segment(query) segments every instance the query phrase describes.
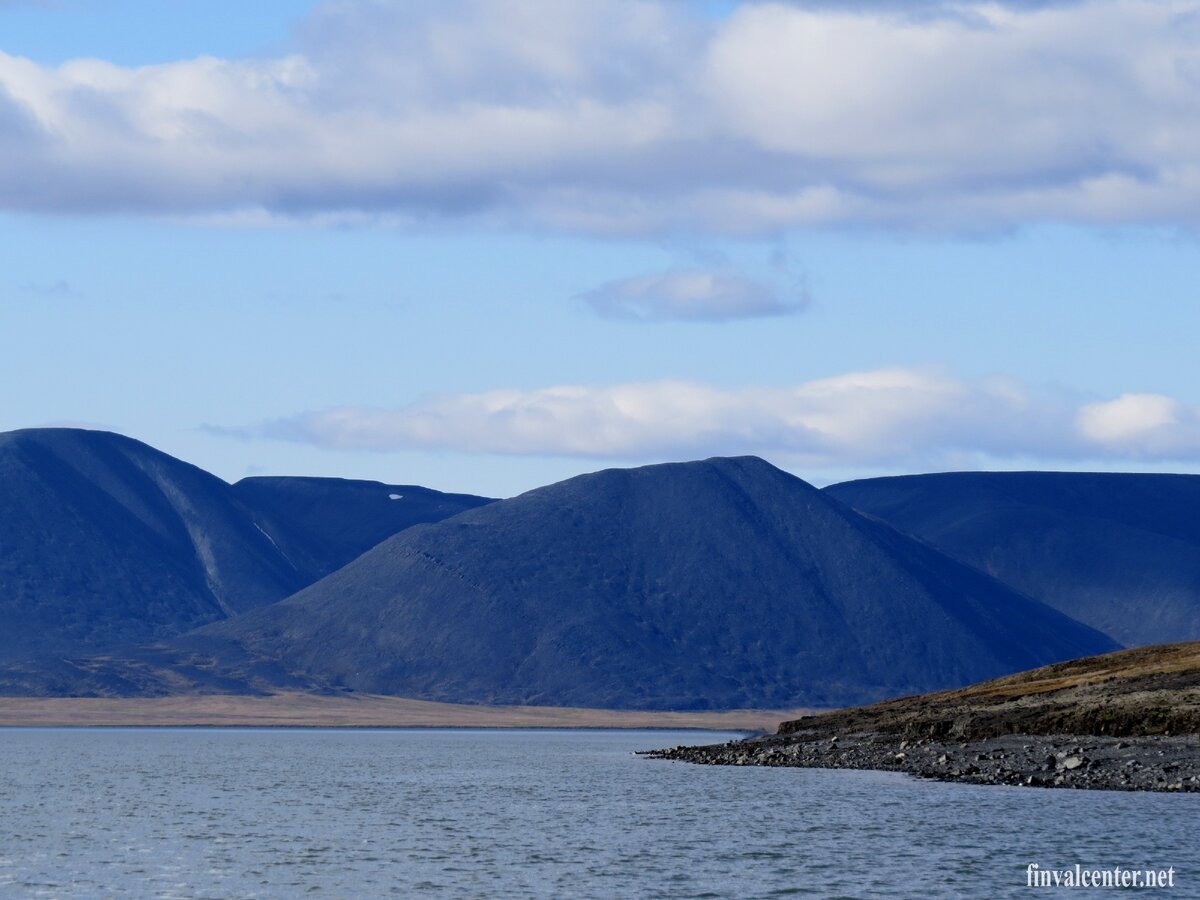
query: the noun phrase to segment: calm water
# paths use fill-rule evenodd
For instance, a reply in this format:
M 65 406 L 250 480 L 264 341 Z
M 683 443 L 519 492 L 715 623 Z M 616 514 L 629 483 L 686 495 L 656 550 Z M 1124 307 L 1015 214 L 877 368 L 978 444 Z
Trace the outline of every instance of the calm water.
M 975 787 L 921 783 L 892 774 L 700 767 L 634 758 L 630 751 L 689 742 L 710 743 L 724 736 L 673 732 L 114 730 L 0 730 L 0 896 L 292 897 L 309 894 L 346 898 L 386 895 L 663 897 L 812 895 L 990 897 L 1032 893 L 1025 885 L 1025 865 L 1174 865 L 1177 873 L 1173 897 L 1200 896 L 1200 797 Z

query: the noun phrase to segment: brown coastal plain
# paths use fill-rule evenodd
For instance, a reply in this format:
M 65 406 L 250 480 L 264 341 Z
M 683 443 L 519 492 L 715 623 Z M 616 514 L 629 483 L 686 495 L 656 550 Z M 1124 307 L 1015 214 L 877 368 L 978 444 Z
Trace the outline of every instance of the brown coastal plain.
M 0 697 L 0 727 L 220 727 L 405 728 L 410 727 L 695 729 L 741 731 L 774 731 L 781 722 L 814 712 L 807 709 L 775 710 L 738 710 L 713 712 L 633 711 L 554 707 L 460 705 L 376 695 L 319 695 L 300 693 L 280 693 L 267 696 L 193 695 L 146 698 L 44 698 Z

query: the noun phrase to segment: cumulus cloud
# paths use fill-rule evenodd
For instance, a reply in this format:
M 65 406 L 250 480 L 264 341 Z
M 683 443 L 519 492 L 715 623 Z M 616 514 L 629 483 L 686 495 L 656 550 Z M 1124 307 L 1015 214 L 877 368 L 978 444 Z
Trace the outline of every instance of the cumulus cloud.
M 788 297 L 775 287 L 746 277 L 735 272 L 709 269 L 681 269 L 611 281 L 579 296 L 596 312 L 606 317 L 648 321 L 671 320 L 696 321 L 717 321 L 783 315 L 799 311 L 805 305 L 803 297 Z
M 1110 401 L 1087 404 L 1078 411 L 1077 424 L 1082 435 L 1094 445 L 1129 456 L 1156 458 L 1183 458 L 1200 456 L 1200 408 L 1186 405 L 1173 398 L 1164 395 L 1128 393 Z
M 927 467 L 962 464 L 962 460 L 1033 458 L 1074 461 L 1131 459 L 1200 460 L 1200 410 L 1165 398 L 1130 395 L 1106 402 L 1082 403 L 1068 392 L 1036 391 L 1004 378 L 970 382 L 935 370 L 892 368 L 839 375 L 783 387 L 721 387 L 684 380 L 602 386 L 566 385 L 533 390 L 500 390 L 427 399 L 393 410 L 342 408 L 308 413 L 250 428 L 210 429 L 229 436 L 291 440 L 338 450 L 452 450 L 472 453 L 599 458 L 619 460 L 676 459 L 721 454 L 763 453 L 815 468 L 870 464 Z
M 1125 394 L 1113 400 L 1086 405 L 1080 411 L 1078 420 L 1082 433 L 1091 440 L 1101 443 L 1120 443 L 1138 439 L 1178 424 L 1180 404 L 1168 396 L 1149 394 Z
M 272 59 L 194 59 L 136 68 L 80 58 L 52 68 L 0 52 L 0 208 L 49 212 L 99 211 L 296 219 L 378 218 L 401 223 L 435 218 L 597 233 L 760 233 L 812 225 L 869 225 L 894 228 L 989 229 L 1036 221 L 1198 224 L 1200 180 L 1200 0 L 893 4 L 745 2 L 723 19 L 703 15 L 695 5 L 656 0 L 330 0 L 315 9 L 290 55 Z

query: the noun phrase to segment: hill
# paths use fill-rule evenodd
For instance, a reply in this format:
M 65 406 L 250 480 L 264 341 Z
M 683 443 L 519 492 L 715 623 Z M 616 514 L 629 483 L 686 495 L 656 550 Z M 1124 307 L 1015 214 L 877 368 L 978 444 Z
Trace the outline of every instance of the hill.
M 883 525 L 866 519 L 796 478 L 754 457 L 598 471 L 399 533 L 321 581 L 278 604 L 200 630 L 172 644 L 175 660 L 217 661 L 253 689 L 282 673 L 320 687 L 456 702 L 660 709 L 828 706 L 965 683 L 1116 646 L 1108 638 Z M 155 691 L 143 673 L 127 683 Z M 156 655 L 151 668 L 176 665 Z M 93 682 L 113 691 L 112 679 Z
M 840 501 L 922 539 L 948 555 L 976 567 L 1129 646 L 1200 639 L 1200 485 L 1200 476 L 1175 475 L 1006 472 L 1002 473 L 954 473 L 871 479 L 834 485 L 825 491 Z
M 438 521 L 493 501 L 486 497 L 445 493 L 414 485 L 391 485 L 373 481 L 308 477 L 249 477 L 233 484 L 233 495 L 255 512 L 289 558 L 305 560 L 305 565 L 319 577 L 336 570 L 381 541 L 413 525 Z
M 37 429 L 0 434 L 0 656 L 3 660 L 44 653 L 80 653 L 86 649 L 166 637 L 286 596 L 312 580 L 286 560 L 222 480 L 129 438 L 105 432 L 70 429 Z
M 476 500 L 406 487 L 416 499 L 404 512 L 386 498 L 391 489 L 370 483 L 317 479 L 253 479 L 264 486 L 234 487 L 204 471 L 120 434 L 76 429 L 31 429 L 0 434 L 0 661 L 44 655 L 82 654 L 115 646 L 160 640 L 283 598 L 336 569 L 344 558 L 360 554 L 394 529 L 460 510 Z M 392 503 L 381 512 L 374 509 L 367 495 L 383 498 L 373 506 Z

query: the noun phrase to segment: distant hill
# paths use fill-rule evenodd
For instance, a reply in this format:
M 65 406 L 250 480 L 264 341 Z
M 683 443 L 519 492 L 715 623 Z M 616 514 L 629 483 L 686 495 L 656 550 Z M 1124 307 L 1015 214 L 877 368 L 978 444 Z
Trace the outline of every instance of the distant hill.
M 826 494 L 926 541 L 948 555 L 980 569 L 1129 646 L 1199 639 L 1200 631 L 1200 476 L 1179 475 L 1004 472 L 921 475 L 854 481 L 827 487 Z
M 126 665 L 92 662 L 86 691 L 151 693 L 176 689 L 155 673 L 188 669 L 194 689 L 211 690 L 218 670 L 253 691 L 281 677 L 319 687 L 461 702 L 657 709 L 829 706 L 952 686 L 1116 647 L 1106 637 L 879 523 L 865 519 L 813 487 L 753 457 L 598 472 L 572 479 L 399 533 L 321 581 L 280 603 L 201 629 Z M 27 678 L 21 693 L 48 690 Z
M 0 434 L 0 661 L 44 654 L 78 654 L 119 645 L 159 640 L 285 597 L 336 568 L 342 559 L 367 550 L 388 528 L 438 516 L 437 493 L 422 492 L 411 513 L 371 512 L 364 494 L 374 492 L 386 505 L 389 488 L 345 481 L 324 489 L 311 487 L 306 479 L 282 479 L 272 490 L 236 489 L 216 477 L 130 438 L 105 432 L 74 429 L 33 429 Z M 451 495 L 445 502 L 446 514 L 465 507 L 466 500 Z M 357 528 L 339 524 L 357 517 Z
M 233 495 L 259 515 L 282 549 L 291 559 L 301 559 L 317 574 L 324 575 L 336 570 L 383 540 L 415 524 L 436 522 L 493 500 L 472 495 L 444 493 L 415 485 L 390 485 L 372 481 L 306 477 L 250 477 L 233 484 Z
M 8 659 L 40 653 L 79 653 L 87 649 L 169 636 L 286 596 L 312 580 L 288 562 L 222 480 L 134 440 L 116 434 L 72 429 L 42 429 L 0 433 L 0 658 Z

